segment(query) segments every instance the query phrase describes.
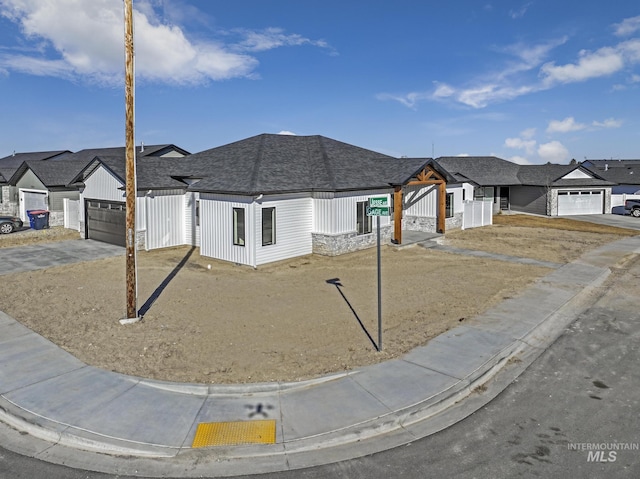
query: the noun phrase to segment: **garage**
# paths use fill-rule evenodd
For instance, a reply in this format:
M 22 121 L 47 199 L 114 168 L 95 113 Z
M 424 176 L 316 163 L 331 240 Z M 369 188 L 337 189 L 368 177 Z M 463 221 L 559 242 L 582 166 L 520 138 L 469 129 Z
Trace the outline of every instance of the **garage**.
M 603 190 L 572 190 L 562 191 L 558 191 L 558 215 L 562 216 L 592 214 L 602 214 L 604 210 L 604 194 Z
M 20 215 L 22 220 L 27 223 L 30 222 L 26 211 L 35 210 L 48 210 L 48 191 L 31 190 L 19 189 Z
M 100 200 L 93 200 L 89 199 L 85 200 L 86 228 L 86 238 L 121 246 L 126 246 L 126 214 L 125 203 Z

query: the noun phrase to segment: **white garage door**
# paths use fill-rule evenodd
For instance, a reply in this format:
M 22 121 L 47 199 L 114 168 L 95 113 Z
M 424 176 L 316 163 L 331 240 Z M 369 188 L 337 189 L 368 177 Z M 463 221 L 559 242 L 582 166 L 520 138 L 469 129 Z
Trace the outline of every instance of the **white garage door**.
M 591 214 L 603 214 L 603 205 L 604 195 L 602 190 L 591 191 L 588 190 L 584 191 L 558 191 L 558 216 Z
M 30 222 L 26 211 L 35 210 L 48 210 L 48 195 L 46 191 L 25 190 L 19 189 L 20 215 L 22 220 L 27 223 Z

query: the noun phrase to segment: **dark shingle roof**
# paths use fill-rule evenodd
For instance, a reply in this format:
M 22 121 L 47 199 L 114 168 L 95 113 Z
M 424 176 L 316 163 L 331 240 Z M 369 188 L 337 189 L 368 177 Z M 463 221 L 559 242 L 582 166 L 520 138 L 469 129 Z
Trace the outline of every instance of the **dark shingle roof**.
M 189 170 L 194 177 L 199 175 L 204 178 L 192 186 L 191 190 L 245 194 L 276 193 L 303 191 L 341 191 L 378 188 L 385 188 L 403 178 L 407 179 L 427 162 L 423 159 L 400 159 L 321 136 L 302 136 L 264 134 L 194 154 L 189 157 Z
M 521 165 L 518 172 L 518 176 L 521 185 L 562 187 L 567 186 L 609 186 L 613 184 L 605 180 L 596 173 L 578 165 L 568 165 L 546 164 L 544 165 Z M 593 176 L 593 178 L 585 178 L 563 179 L 563 177 L 573 171 L 579 169 Z
M 480 186 L 505 186 L 519 184 L 518 175 L 519 165 L 496 157 L 491 156 L 489 157 L 441 157 L 434 160 L 438 165 L 447 171 L 460 182 L 470 181 Z
M 587 168 L 607 180 L 622 185 L 640 185 L 640 160 L 589 160 L 583 163 L 588 165 Z
M 188 171 L 188 167 L 177 161 L 173 158 L 142 157 L 137 159 L 136 164 L 136 180 L 138 189 L 186 188 L 186 184 L 175 177 L 186 176 L 183 172 Z M 102 165 L 123 183 L 125 183 L 126 173 L 126 159 L 122 156 L 97 156 L 82 169 L 76 172 L 76 175 L 69 180 L 72 183 L 82 182 L 88 176 L 99 166 Z
M 59 161 L 26 161 L 22 163 L 12 176 L 9 183 L 14 185 L 29 168 L 46 187 L 63 187 L 67 185 L 73 177 L 85 167 L 88 162 L 84 160 L 61 160 Z
M 34 161 L 49 160 L 55 157 L 69 153 L 69 150 L 59 150 L 55 151 L 33 152 L 17 153 L 0 159 L 0 184 L 7 183 L 23 162 L 28 161 Z
M 100 148 L 86 149 L 73 153 L 69 152 L 62 156 L 55 158 L 55 160 L 59 160 L 80 159 L 89 161 L 97 156 L 108 157 L 115 157 L 119 156 L 125 158 L 125 147 L 110 147 L 108 148 Z M 162 145 L 145 145 L 143 151 L 141 146 L 136 147 L 136 158 L 147 157 L 158 157 L 170 151 L 175 151 L 186 156 L 189 152 L 172 144 L 164 144 Z

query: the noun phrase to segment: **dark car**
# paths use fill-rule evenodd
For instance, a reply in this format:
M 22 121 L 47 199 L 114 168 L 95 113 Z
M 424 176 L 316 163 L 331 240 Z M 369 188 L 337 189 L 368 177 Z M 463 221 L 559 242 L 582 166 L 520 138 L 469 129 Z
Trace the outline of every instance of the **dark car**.
M 0 216 L 0 234 L 7 234 L 12 232 L 23 227 L 23 222 L 20 218 L 12 216 Z

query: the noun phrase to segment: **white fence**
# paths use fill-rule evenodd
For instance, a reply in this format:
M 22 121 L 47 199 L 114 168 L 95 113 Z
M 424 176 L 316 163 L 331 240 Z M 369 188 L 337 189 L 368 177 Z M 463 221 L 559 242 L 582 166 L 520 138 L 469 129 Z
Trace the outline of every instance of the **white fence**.
M 640 199 L 640 194 L 612 194 L 611 197 L 611 207 L 624 206 L 625 201 L 628 199 Z
M 71 200 L 65 197 L 63 201 L 64 217 L 64 228 L 72 229 L 76 231 L 80 231 L 80 207 L 79 209 L 80 201 L 78 200 Z
M 493 201 L 465 201 L 463 205 L 463 216 L 462 229 L 465 229 L 490 225 L 492 224 L 493 206 Z

